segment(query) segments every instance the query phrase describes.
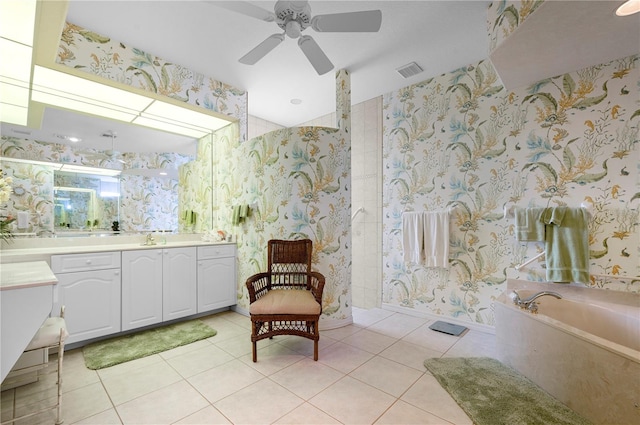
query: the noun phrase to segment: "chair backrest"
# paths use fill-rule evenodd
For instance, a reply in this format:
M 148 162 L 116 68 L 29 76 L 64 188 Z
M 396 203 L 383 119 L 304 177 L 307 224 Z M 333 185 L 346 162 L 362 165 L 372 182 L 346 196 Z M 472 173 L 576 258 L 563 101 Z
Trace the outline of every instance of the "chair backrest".
M 308 239 L 298 240 L 274 240 L 268 240 L 268 272 L 271 276 L 271 284 L 272 288 L 290 289 L 309 288 L 308 275 L 311 271 L 312 249 L 312 241 Z

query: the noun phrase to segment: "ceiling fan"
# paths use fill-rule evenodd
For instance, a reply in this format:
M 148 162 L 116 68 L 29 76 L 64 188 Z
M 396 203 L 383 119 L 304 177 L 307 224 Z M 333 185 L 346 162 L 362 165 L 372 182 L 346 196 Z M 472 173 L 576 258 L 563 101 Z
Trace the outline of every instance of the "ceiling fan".
M 112 159 L 122 164 L 126 164 L 126 162 L 118 151 L 115 150 L 115 140 L 117 137 L 117 133 L 111 130 L 109 130 L 100 135 L 103 137 L 107 137 L 111 138 L 111 149 L 104 152 Z
M 332 63 L 317 43 L 311 36 L 301 34 L 309 27 L 318 32 L 377 32 L 381 27 L 382 14 L 380 10 L 373 10 L 341 13 L 318 15 L 312 17 L 309 1 L 296 1 L 278 0 L 274 7 L 274 13 L 248 2 L 238 1 L 217 1 L 213 3 L 218 6 L 258 19 L 268 22 L 275 22 L 284 32 L 271 35 L 241 58 L 238 61 L 243 64 L 252 65 L 256 63 L 283 41 L 286 35 L 293 39 L 298 39 L 298 45 L 318 74 L 322 75 L 334 68 Z

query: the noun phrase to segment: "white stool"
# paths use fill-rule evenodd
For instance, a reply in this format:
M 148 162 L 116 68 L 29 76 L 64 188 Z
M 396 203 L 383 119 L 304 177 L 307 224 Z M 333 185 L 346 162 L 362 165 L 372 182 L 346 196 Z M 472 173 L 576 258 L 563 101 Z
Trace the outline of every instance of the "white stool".
M 16 421 L 42 413 L 49 410 L 57 409 L 55 425 L 59 425 L 63 422 L 62 415 L 62 365 L 64 353 L 64 345 L 65 341 L 69 335 L 66 329 L 66 323 L 64 319 L 64 305 L 60 313 L 60 317 L 51 317 L 45 320 L 44 324 L 40 328 L 23 353 L 28 353 L 32 351 L 44 349 L 48 356 L 48 349 L 57 348 L 57 358 L 58 362 L 57 379 L 57 401 L 55 405 L 41 409 L 41 410 L 34 412 L 2 422 L 0 425 L 10 424 Z M 16 372 L 20 373 L 20 369 L 14 368 L 11 373 Z

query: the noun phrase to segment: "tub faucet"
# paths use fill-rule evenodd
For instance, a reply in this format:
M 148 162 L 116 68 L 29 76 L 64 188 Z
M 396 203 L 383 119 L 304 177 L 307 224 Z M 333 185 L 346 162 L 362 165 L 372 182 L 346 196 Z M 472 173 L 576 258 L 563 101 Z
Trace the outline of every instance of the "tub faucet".
M 542 291 L 537 293 L 526 299 L 521 299 L 517 291 L 513 290 L 511 297 L 513 300 L 515 305 L 523 309 L 525 309 L 535 314 L 538 310 L 538 306 L 535 300 L 540 297 L 545 296 L 552 296 L 560 300 L 562 297 L 561 295 L 555 292 L 547 291 Z

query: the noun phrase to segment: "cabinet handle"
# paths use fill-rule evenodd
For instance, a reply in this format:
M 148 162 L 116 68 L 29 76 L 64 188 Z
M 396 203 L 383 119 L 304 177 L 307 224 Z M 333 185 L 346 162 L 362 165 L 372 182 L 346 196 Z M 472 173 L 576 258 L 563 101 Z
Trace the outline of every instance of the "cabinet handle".
M 86 264 L 88 264 L 88 265 L 92 263 L 92 261 L 90 260 L 86 260 Z
M 117 276 L 120 275 L 120 271 L 115 271 L 114 274 L 115 275 Z

